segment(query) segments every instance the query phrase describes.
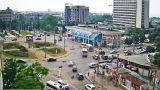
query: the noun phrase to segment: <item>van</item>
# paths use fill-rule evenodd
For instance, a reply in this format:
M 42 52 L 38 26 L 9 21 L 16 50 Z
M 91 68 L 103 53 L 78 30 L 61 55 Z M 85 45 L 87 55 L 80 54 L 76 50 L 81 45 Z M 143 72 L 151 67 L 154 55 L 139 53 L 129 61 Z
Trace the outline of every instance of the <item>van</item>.
M 47 81 L 46 85 L 51 88 L 53 89 L 60 90 L 62 86 L 58 83 L 54 82 L 50 80 L 51 81 Z

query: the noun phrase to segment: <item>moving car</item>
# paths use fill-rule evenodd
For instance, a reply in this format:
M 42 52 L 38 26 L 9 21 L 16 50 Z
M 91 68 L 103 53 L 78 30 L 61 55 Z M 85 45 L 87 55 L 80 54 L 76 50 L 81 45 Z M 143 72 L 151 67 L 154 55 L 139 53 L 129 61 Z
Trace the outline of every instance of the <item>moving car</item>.
M 89 64 L 89 67 L 92 68 L 96 68 L 98 65 L 95 63 L 93 62 Z
M 78 80 L 83 80 L 84 78 L 84 77 L 82 73 L 78 73 L 76 76 Z
M 68 64 L 69 67 L 72 67 L 74 65 L 73 61 L 69 61 Z
M 62 86 L 63 90 L 69 90 L 69 85 L 65 82 L 62 80 L 58 80 L 58 84 L 60 84 Z
M 53 62 L 57 60 L 58 59 L 54 58 L 51 57 L 47 59 L 47 62 Z
M 85 87 L 86 90 L 96 90 L 96 87 L 92 84 L 86 84 Z
M 97 55 L 93 55 L 92 58 L 96 60 L 100 59 L 99 58 L 99 56 Z
M 108 56 L 106 55 L 102 55 L 102 59 L 105 60 L 109 59 L 108 58 Z
M 25 60 L 17 60 L 18 63 L 26 64 L 28 62 Z
M 77 72 L 77 68 L 78 67 L 74 66 L 73 65 L 72 72 Z

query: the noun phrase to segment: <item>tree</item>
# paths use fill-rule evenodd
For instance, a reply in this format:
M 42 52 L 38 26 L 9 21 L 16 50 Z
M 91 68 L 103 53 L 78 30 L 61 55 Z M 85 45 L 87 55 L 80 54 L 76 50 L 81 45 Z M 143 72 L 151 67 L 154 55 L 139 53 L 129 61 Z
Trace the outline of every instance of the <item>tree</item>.
M 15 79 L 17 71 L 18 63 L 17 64 L 16 59 L 5 59 L 4 64 L 4 69 L 2 73 L 3 77 L 3 83 L 4 89 L 9 89 L 14 85 L 15 81 Z
M 42 89 L 42 90 L 44 89 L 44 85 L 41 81 L 41 79 L 42 77 L 47 75 L 48 73 L 48 69 L 44 67 L 39 63 L 38 62 L 34 63 L 31 65 L 27 65 L 21 64 L 16 61 L 16 59 L 6 59 L 4 64 L 3 79 L 4 89 L 12 89 L 10 88 L 15 89 Z
M 155 54 L 154 58 L 155 60 L 154 64 L 159 65 L 160 67 L 160 53 L 156 53 L 158 54 Z
M 51 31 L 56 32 L 57 29 L 56 29 L 58 25 L 58 23 L 60 19 L 59 18 L 54 16 L 49 15 L 44 17 L 43 17 L 40 22 L 40 24 L 41 28 L 45 30 L 46 31 Z
M 133 41 L 132 42 L 132 38 L 126 38 L 124 42 L 126 43 L 124 44 L 131 45 Z
M 151 52 L 155 52 L 155 48 L 152 46 L 147 46 L 146 48 L 146 52 L 153 53 Z
M 160 36 L 157 36 L 155 39 L 156 46 L 156 50 L 160 52 Z

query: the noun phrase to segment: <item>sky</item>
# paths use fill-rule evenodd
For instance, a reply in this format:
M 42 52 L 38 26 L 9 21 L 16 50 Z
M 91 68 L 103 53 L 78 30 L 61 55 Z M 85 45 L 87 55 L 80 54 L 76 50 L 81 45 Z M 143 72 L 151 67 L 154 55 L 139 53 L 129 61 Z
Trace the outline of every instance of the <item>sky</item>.
M 99 13 L 112 13 L 113 11 L 113 6 L 110 6 L 113 4 L 113 0 L 0 0 L 0 9 L 7 9 L 5 8 L 9 7 L 14 10 L 23 11 L 47 11 L 49 9 L 52 11 L 59 11 L 63 12 L 64 10 L 65 3 L 72 3 L 74 5 L 84 5 L 89 7 L 90 8 L 90 12 Z M 160 7 L 160 0 L 150 0 L 150 17 L 160 17 L 160 11 L 158 10 Z

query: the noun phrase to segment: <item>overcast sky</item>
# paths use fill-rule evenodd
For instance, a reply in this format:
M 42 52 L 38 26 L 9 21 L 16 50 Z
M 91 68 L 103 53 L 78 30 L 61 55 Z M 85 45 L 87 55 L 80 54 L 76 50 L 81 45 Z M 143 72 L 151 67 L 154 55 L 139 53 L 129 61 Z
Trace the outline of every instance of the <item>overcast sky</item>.
M 112 5 L 113 0 L 0 0 L 0 9 L 7 9 L 5 8 L 9 7 L 14 10 L 23 11 L 48 11 L 46 10 L 51 9 L 53 11 L 64 11 L 64 7 L 65 3 L 73 3 L 73 5 L 85 5 L 90 7 L 90 12 L 101 13 L 112 13 L 112 9 L 113 7 L 108 5 Z M 160 10 L 157 9 L 160 9 L 160 0 L 150 0 L 150 16 L 156 16 L 160 17 Z

